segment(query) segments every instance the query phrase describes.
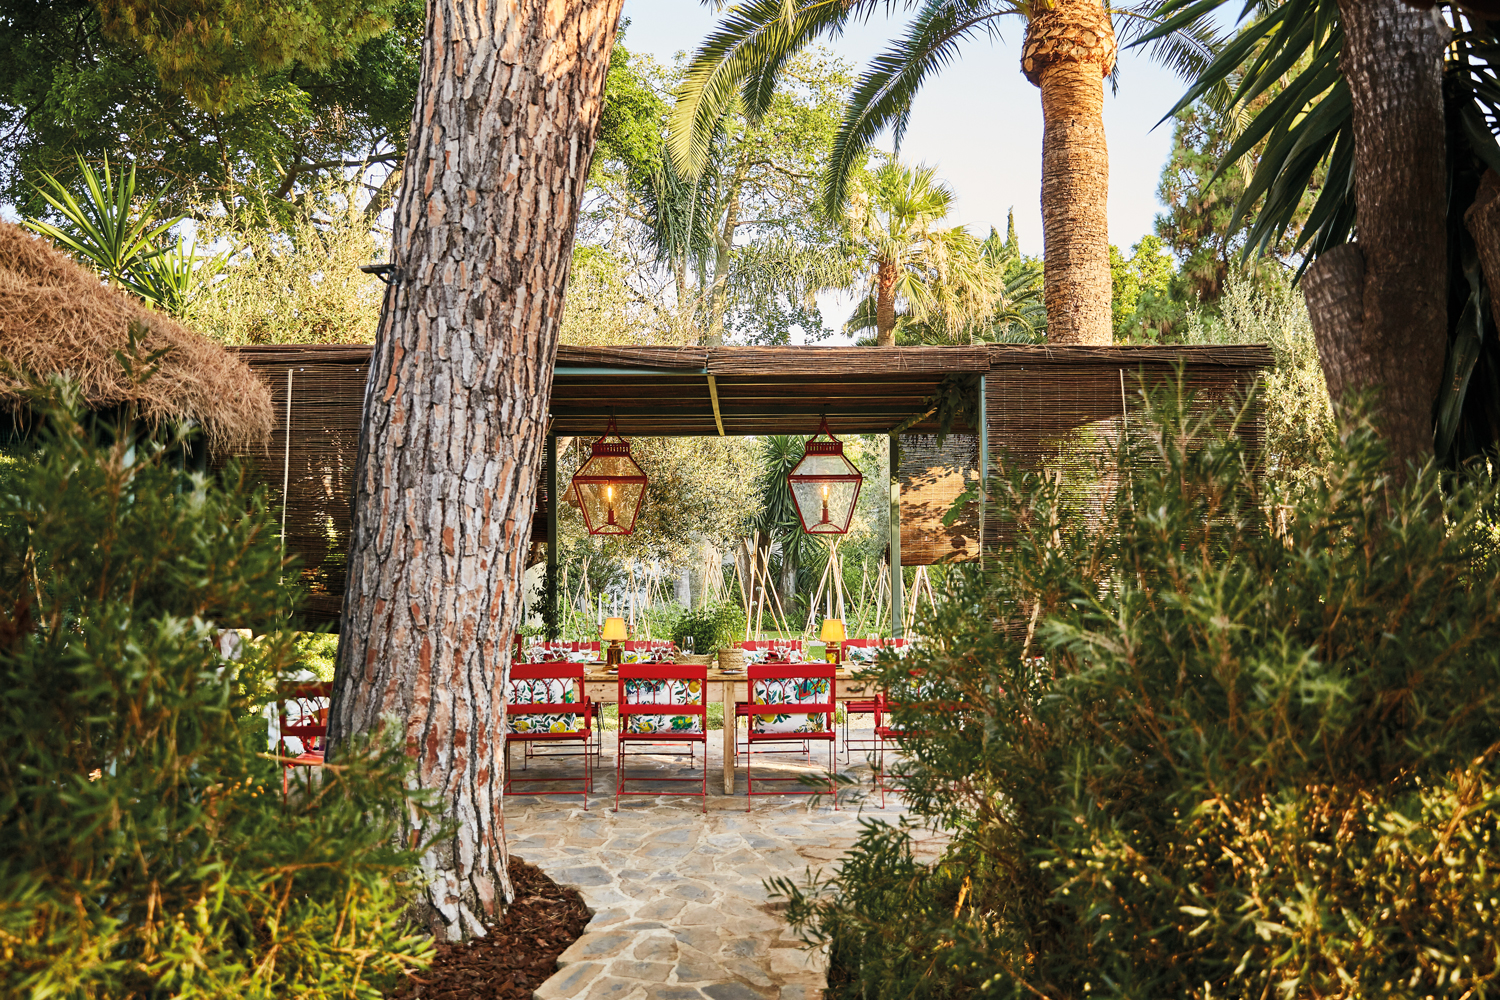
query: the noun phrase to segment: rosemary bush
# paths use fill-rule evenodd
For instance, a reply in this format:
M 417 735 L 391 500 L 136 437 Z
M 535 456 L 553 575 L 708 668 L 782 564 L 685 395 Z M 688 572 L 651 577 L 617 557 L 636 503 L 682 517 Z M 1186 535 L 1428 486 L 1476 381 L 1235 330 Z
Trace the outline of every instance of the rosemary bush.
M 1055 484 L 1021 477 L 996 489 L 1009 542 L 982 572 L 953 573 L 915 656 L 882 669 L 912 736 L 904 769 L 915 813 L 954 835 L 938 860 L 915 857 L 907 830 L 875 822 L 828 883 L 776 882 L 803 937 L 831 947 L 831 997 L 1495 997 L 1500 897 L 1500 702 L 1500 574 L 1491 534 L 1495 493 L 1475 485 L 1444 488 L 1431 468 L 1394 484 L 1375 434 L 1358 424 L 1327 444 L 1335 460 L 1273 524 L 1264 513 L 1278 498 L 1257 496 L 1248 455 L 1211 423 L 1191 421 L 1177 402 L 1158 400 L 1153 420 L 1132 428 L 1104 482 L 1117 484 L 1101 527 L 1064 516 Z M 934 710 L 943 702 L 965 705 L 963 714 Z
M 261 494 L 246 495 L 232 469 L 223 480 L 182 471 L 166 435 L 142 435 L 128 423 L 111 434 L 85 425 L 72 389 L 57 387 L 37 444 L 14 461 L 0 491 L 0 871 L 0 995 L 73 998 L 252 997 L 379 997 L 402 970 L 424 962 L 430 946 L 406 929 L 395 885 L 415 860 L 393 839 L 400 810 L 412 806 L 404 789 L 405 762 L 399 746 L 375 744 L 353 749 L 283 803 L 279 765 L 265 757 L 264 726 L 248 725 L 250 700 L 297 660 L 292 633 L 276 629 L 285 609 L 275 521 Z M 213 640 L 228 625 L 271 629 L 234 661 L 221 658 Z

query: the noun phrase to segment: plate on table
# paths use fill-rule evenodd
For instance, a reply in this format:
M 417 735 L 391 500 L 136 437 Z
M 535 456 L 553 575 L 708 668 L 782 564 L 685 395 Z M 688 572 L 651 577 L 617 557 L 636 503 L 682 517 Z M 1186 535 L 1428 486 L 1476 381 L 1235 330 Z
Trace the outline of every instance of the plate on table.
M 739 675 L 745 672 L 743 668 L 720 668 L 718 672 L 722 674 L 731 675 Z

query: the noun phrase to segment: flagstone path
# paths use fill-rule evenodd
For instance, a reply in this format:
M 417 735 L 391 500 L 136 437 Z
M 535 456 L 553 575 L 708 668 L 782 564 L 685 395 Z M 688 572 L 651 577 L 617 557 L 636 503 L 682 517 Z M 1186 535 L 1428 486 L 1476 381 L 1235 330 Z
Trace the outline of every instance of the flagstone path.
M 509 798 L 506 825 L 513 853 L 540 867 L 559 883 L 577 886 L 595 914 L 582 936 L 559 957 L 559 970 L 534 993 L 539 1000 L 815 1000 L 826 986 L 826 955 L 806 949 L 785 922 L 762 880 L 781 875 L 801 883 L 809 870 L 828 872 L 860 833 L 862 818 L 898 822 L 905 809 L 890 795 L 884 810 L 858 792 L 842 791 L 838 812 L 826 797 L 758 796 L 747 814 L 742 771 L 738 796 L 717 794 L 718 754 L 711 755 L 709 809 L 705 816 L 698 798 L 626 797 L 614 813 L 613 742 L 606 733 L 606 750 L 586 812 L 576 796 Z M 688 771 L 677 758 L 631 758 L 632 773 L 682 774 Z M 805 757 L 778 762 L 768 757 L 765 768 L 792 773 L 809 769 Z M 578 758 L 531 763 L 530 771 L 576 769 Z M 842 769 L 868 782 L 869 766 L 862 762 Z M 924 852 L 940 849 L 941 837 L 924 835 Z

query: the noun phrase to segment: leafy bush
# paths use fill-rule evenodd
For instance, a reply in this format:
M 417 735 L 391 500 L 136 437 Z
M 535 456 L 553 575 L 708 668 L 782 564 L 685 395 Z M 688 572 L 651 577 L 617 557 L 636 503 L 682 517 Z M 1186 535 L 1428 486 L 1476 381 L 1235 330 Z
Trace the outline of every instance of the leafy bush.
M 1101 528 L 1061 518 L 1056 485 L 1021 477 L 997 490 L 1011 544 L 982 572 L 954 573 L 914 656 L 882 666 L 902 723 L 912 728 L 904 776 L 916 814 L 953 832 L 941 858 L 923 861 L 906 829 L 874 823 L 831 881 L 811 888 L 776 882 L 803 937 L 832 948 L 831 997 L 1471 997 L 1496 995 L 1500 884 L 1500 567 L 1490 539 L 1494 492 L 1468 485 L 1445 494 L 1431 468 L 1398 487 L 1385 475 L 1385 454 L 1367 425 L 1327 443 L 1335 460 L 1283 519 L 1269 521 L 1240 445 L 1160 401 L 1153 423 L 1134 426 L 1111 481 L 1119 485 Z
M 719 649 L 731 646 L 744 637 L 745 617 L 743 609 L 734 601 L 707 602 L 697 608 L 684 610 L 671 627 L 671 633 L 680 650 L 685 637 L 692 636 L 697 654 L 711 653 Z
M 36 447 L 13 465 L 0 498 L 0 891 L 0 995 L 46 997 L 379 997 L 403 970 L 425 962 L 429 946 L 407 930 L 395 884 L 415 862 L 395 841 L 400 809 L 422 807 L 405 796 L 405 757 L 394 743 L 354 747 L 283 801 L 280 766 L 265 756 L 265 726 L 247 711 L 250 699 L 296 662 L 292 633 L 274 629 L 285 608 L 275 523 L 262 494 L 246 495 L 231 468 L 225 484 L 180 470 L 169 442 L 122 432 L 102 445 L 83 425 L 74 392 L 60 386 Z M 235 662 L 220 657 L 214 642 L 224 625 L 272 627 Z

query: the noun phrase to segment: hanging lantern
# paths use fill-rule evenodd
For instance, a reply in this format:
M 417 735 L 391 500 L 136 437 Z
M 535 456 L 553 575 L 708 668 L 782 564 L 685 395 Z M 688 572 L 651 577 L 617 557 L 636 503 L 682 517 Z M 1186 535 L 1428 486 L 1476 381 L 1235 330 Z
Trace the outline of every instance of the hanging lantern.
M 630 535 L 643 501 L 648 480 L 643 471 L 631 456 L 629 443 L 619 435 L 612 416 L 605 432 L 592 446 L 591 457 L 572 479 L 570 488 L 581 510 L 588 532 L 593 535 Z
M 804 456 L 788 476 L 791 492 L 804 532 L 816 535 L 840 535 L 847 532 L 858 497 L 863 478 L 858 469 L 843 455 L 844 444 L 832 435 L 825 416 L 817 433 L 806 442 Z

